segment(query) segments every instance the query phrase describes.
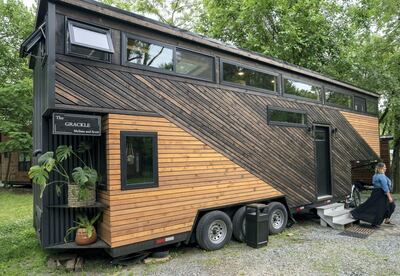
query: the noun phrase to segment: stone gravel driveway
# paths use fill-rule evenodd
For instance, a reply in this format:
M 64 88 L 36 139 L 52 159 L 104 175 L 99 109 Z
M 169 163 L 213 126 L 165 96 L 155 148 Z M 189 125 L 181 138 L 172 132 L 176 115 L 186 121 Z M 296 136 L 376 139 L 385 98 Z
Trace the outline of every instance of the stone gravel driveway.
M 270 236 L 268 246 L 258 249 L 250 248 L 244 244 L 232 241 L 220 251 L 207 252 L 195 247 L 182 247 L 172 251 L 172 260 L 166 263 L 145 265 L 141 264 L 130 265 L 122 269 L 117 273 L 139 275 L 272 275 L 400 275 L 400 213 L 399 208 L 393 215 L 393 221 L 397 226 L 382 226 L 366 239 L 362 239 L 338 235 L 341 231 L 321 227 L 316 219 L 308 218 L 299 220 L 297 224 L 278 235 Z

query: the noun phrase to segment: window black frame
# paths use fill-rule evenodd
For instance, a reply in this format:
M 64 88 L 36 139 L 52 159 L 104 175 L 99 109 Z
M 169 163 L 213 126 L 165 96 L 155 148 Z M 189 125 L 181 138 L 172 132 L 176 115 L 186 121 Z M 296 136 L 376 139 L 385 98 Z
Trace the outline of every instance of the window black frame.
M 126 190 L 146 188 L 153 188 L 159 186 L 158 181 L 158 144 L 157 139 L 158 141 L 158 136 L 156 132 L 145 132 L 125 131 L 121 131 L 120 136 L 120 145 L 121 167 L 121 190 Z M 153 177 L 154 181 L 153 182 L 129 184 L 128 185 L 126 177 L 127 167 L 127 162 L 125 154 L 126 150 L 126 137 L 151 137 L 153 141 Z
M 82 22 L 69 17 L 65 17 L 64 35 L 65 45 L 64 44 L 65 50 L 65 54 L 68 55 L 91 60 L 96 61 L 111 63 L 111 57 L 115 52 L 112 37 L 111 29 L 104 27 L 95 25 L 88 23 Z M 98 32 L 106 33 L 109 44 L 112 48 L 112 52 L 105 51 L 103 48 L 95 47 L 90 47 L 76 43 L 72 44 L 69 29 L 70 24 L 78 26 L 78 27 L 93 31 Z M 107 59 L 101 59 L 73 52 L 71 52 L 71 45 L 75 45 L 76 46 L 94 50 L 105 53 Z
M 216 77 L 216 61 L 215 56 L 208 55 L 194 51 L 181 47 L 175 47 L 174 52 L 174 73 L 180 76 L 186 76 L 194 79 L 206 81 L 215 83 Z M 176 52 L 178 50 L 180 50 L 195 54 L 204 56 L 212 59 L 212 79 L 209 79 L 197 77 L 186 74 L 184 74 L 176 72 L 177 65 Z
M 231 86 L 244 89 L 252 90 L 260 92 L 265 93 L 276 95 L 279 95 L 280 88 L 279 73 L 257 68 L 255 69 L 251 67 L 238 62 L 232 61 L 225 59 L 221 58 L 219 62 L 219 78 L 220 84 Z M 274 91 L 257 87 L 233 82 L 225 81 L 223 78 L 223 64 L 226 63 L 236 66 L 239 66 L 246 69 L 261 73 L 270 75 L 276 77 L 276 91 Z
M 70 43 L 74 45 L 84 47 L 86 48 L 98 50 L 102 52 L 106 52 L 111 54 L 115 53 L 113 43 L 111 36 L 111 30 L 108 28 L 102 28 L 87 24 L 76 21 L 70 19 L 67 23 L 67 28 L 70 40 Z M 77 42 L 75 38 L 74 33 L 72 30 L 74 26 L 75 26 L 79 28 L 98 33 L 105 34 L 108 42 L 108 44 L 110 47 L 108 50 L 104 48 L 85 44 L 83 43 Z
M 325 86 L 324 87 L 323 91 L 324 103 L 325 105 L 340 108 L 350 110 L 354 110 L 354 94 L 341 91 L 338 91 L 329 87 Z M 346 107 L 338 104 L 327 102 L 326 97 L 326 93 L 329 92 L 333 92 L 342 94 L 350 96 L 351 98 L 352 104 L 351 102 L 351 107 Z
M 212 83 L 215 83 L 216 77 L 216 59 L 214 55 L 209 55 L 183 47 L 173 45 L 161 42 L 157 40 L 150 39 L 142 36 L 125 32 L 121 32 L 121 64 L 124 66 L 145 70 L 167 74 L 175 76 L 188 78 L 196 80 L 204 81 Z M 146 43 L 154 44 L 172 49 L 173 53 L 173 70 L 167 70 L 162 68 L 158 68 L 144 65 L 131 63 L 127 61 L 126 45 L 129 38 L 142 41 Z M 181 74 L 176 72 L 176 51 L 177 49 L 201 55 L 212 58 L 213 62 L 213 66 L 212 71 L 213 73 L 212 80 L 204 78 L 195 77 L 187 74 Z
M 29 169 L 32 163 L 32 158 L 29 153 L 30 152 L 18 152 L 18 172 L 25 172 L 29 171 Z M 24 160 L 22 161 L 20 161 L 20 155 L 23 154 L 24 156 Z M 26 158 L 28 155 L 30 158 L 29 162 L 28 160 L 27 162 Z
M 352 98 L 354 99 L 353 102 L 353 110 L 356 112 L 363 113 L 367 113 L 368 115 L 367 108 L 367 100 L 366 98 L 361 96 L 356 95 Z M 356 98 L 357 98 L 364 101 L 364 110 L 356 110 Z
M 101 181 L 98 181 L 97 187 L 101 190 L 107 191 L 108 181 L 108 171 L 106 145 L 107 137 L 107 133 L 102 131 L 101 136 L 98 136 L 99 140 L 97 149 L 98 153 L 96 157 L 97 158 L 99 159 L 98 169 L 100 173 L 98 174 L 102 176 L 102 177 Z
M 270 125 L 290 127 L 305 128 L 309 127 L 308 126 L 308 115 L 307 111 L 303 110 L 296 110 L 273 106 L 267 106 L 267 124 Z M 292 123 L 276 121 L 271 120 L 271 111 L 281 111 L 301 114 L 305 116 L 305 123 L 303 124 Z
M 325 94 L 324 85 L 322 84 L 313 84 L 312 82 L 301 80 L 303 79 L 294 78 L 283 75 L 282 78 L 282 88 L 283 96 L 289 98 L 313 102 L 316 103 L 324 104 L 324 100 Z M 319 99 L 313 99 L 305 97 L 298 96 L 293 94 L 287 93 L 285 87 L 285 80 L 291 80 L 291 81 L 303 83 L 307 85 L 318 87 L 320 88 L 320 92 Z
M 378 115 L 379 113 L 379 100 L 377 99 L 366 98 L 366 104 L 365 108 L 366 108 L 365 112 L 368 114 L 374 115 Z M 370 112 L 368 109 L 368 102 L 373 102 L 376 106 L 377 112 Z

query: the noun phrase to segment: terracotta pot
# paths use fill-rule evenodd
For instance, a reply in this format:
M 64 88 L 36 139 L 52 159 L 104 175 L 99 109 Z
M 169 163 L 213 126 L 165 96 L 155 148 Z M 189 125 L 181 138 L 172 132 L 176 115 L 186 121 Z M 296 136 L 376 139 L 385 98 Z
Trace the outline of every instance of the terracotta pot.
M 76 232 L 75 243 L 78 245 L 88 245 L 96 242 L 97 240 L 97 234 L 95 228 L 93 227 L 92 237 L 91 235 L 90 239 L 87 234 L 87 232 L 85 228 L 79 228 Z

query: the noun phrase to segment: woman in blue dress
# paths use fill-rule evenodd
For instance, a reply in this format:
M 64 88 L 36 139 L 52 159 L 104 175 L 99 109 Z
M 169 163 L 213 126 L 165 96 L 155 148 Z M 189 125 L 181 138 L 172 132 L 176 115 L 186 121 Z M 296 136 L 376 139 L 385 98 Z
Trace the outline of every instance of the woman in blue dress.
M 389 178 L 385 175 L 386 167 L 384 163 L 378 163 L 375 168 L 375 173 L 372 180 L 374 188 L 372 191 L 371 195 L 366 201 L 351 212 L 353 218 L 365 221 L 370 223 L 375 226 L 382 224 L 383 221 L 386 224 L 392 224 L 390 218 L 393 213 L 395 208 L 395 204 L 392 196 L 390 191 L 391 187 L 391 182 Z

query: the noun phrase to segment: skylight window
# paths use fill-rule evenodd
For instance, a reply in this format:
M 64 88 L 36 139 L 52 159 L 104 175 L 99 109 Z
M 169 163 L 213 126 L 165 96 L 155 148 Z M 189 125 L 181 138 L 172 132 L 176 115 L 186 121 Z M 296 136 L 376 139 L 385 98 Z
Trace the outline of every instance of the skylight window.
M 68 24 L 67 41 L 67 45 L 68 53 L 94 59 L 109 60 L 109 54 L 114 53 L 114 49 L 111 37 L 111 33 L 109 29 L 104 29 L 88 25 L 73 21 L 69 21 Z

